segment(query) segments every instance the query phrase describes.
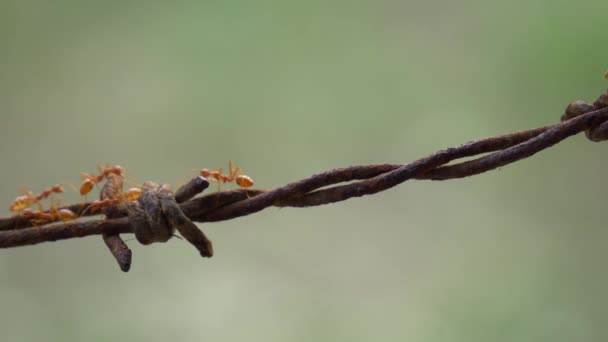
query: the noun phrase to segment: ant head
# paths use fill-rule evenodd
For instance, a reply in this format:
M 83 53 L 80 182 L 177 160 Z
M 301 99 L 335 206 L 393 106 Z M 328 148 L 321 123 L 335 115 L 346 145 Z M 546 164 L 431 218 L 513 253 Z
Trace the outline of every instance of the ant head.
M 58 193 L 63 193 L 64 191 L 63 187 L 59 184 L 55 184 L 51 189 L 51 192 Z
M 200 170 L 200 176 L 205 177 L 209 177 L 211 174 L 210 170 L 209 170 L 205 168 Z
M 114 165 L 114 166 L 110 168 L 110 172 L 113 173 L 114 173 L 120 176 L 124 173 L 124 168 L 122 166 L 118 165 Z

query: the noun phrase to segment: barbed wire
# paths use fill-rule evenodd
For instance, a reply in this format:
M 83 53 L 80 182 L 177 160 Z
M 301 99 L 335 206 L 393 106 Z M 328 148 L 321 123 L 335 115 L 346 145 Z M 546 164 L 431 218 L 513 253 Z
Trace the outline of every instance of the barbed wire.
M 164 242 L 173 237 L 176 229 L 187 240 L 197 248 L 203 257 L 213 256 L 211 241 L 192 222 L 214 222 L 228 220 L 252 214 L 269 207 L 310 207 L 343 201 L 351 198 L 378 193 L 411 179 L 426 180 L 444 180 L 467 177 L 486 172 L 531 156 L 583 131 L 589 140 L 597 142 L 608 139 L 608 91 L 602 94 L 594 103 L 575 101 L 568 105 L 558 124 L 471 141 L 462 145 L 444 149 L 407 164 L 384 164 L 353 166 L 325 171 L 271 190 L 251 189 L 240 189 L 228 190 L 193 198 L 207 188 L 209 184 L 204 177 L 196 177 L 173 194 L 169 186 L 145 182 L 143 195 L 136 201 L 122 203 L 116 206 L 95 208 L 91 203 L 81 203 L 64 207 L 83 217 L 104 214 L 105 219 L 72 221 L 35 226 L 35 220 L 19 215 L 0 219 L 0 249 L 95 235 L 101 235 L 123 271 L 129 271 L 131 260 L 131 251 L 118 234 L 133 233 L 141 244 Z M 113 198 L 122 188 L 122 182 L 115 179 L 106 182 L 101 192 L 101 199 Z M 458 159 L 484 155 L 461 163 L 448 164 Z

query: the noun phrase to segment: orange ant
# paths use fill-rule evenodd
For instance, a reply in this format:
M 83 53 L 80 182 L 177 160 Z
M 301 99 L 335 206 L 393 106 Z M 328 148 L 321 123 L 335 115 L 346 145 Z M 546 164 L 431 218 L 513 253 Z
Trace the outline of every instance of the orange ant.
M 115 174 L 119 176 L 123 175 L 124 170 L 121 166 L 117 165 L 111 166 L 107 166 L 103 168 L 98 164 L 99 175 L 95 176 L 87 173 L 81 173 L 82 180 L 79 191 L 81 195 L 85 196 L 87 194 L 91 191 L 95 185 L 99 183 L 109 175 L 111 174 Z
M 59 183 L 49 188 L 44 190 L 39 194 L 35 196 L 33 194 L 31 191 L 27 191 L 25 195 L 16 197 L 9 207 L 10 211 L 20 212 L 26 209 L 31 205 L 38 203 L 41 210 L 43 209 L 39 202 L 55 193 L 63 193 L 64 191 L 63 187 Z
M 91 203 L 88 207 L 83 210 L 82 215 L 86 212 L 92 210 L 97 211 L 104 207 L 110 206 L 114 206 L 118 205 L 123 202 L 128 201 L 132 201 L 136 200 L 141 196 L 142 190 L 139 188 L 134 187 L 129 189 L 125 192 L 120 192 L 116 198 L 106 198 L 102 200 L 96 200 Z
M 254 182 L 250 177 L 239 173 L 241 172 L 240 167 L 234 165 L 232 161 L 233 160 L 229 160 L 229 175 L 222 174 L 222 169 L 215 170 L 211 171 L 207 169 L 200 170 L 200 175 L 207 178 L 210 178 L 218 183 L 218 190 L 220 183 L 229 183 L 234 182 L 240 187 L 247 188 L 253 186 Z
M 62 221 L 64 222 L 76 219 L 77 215 L 69 209 L 59 209 L 55 206 L 51 206 L 50 211 L 46 212 L 39 210 L 37 211 L 30 208 L 26 208 L 22 211 L 22 215 L 27 218 L 33 218 L 32 222 L 36 225 L 39 225 L 51 222 L 58 221 Z

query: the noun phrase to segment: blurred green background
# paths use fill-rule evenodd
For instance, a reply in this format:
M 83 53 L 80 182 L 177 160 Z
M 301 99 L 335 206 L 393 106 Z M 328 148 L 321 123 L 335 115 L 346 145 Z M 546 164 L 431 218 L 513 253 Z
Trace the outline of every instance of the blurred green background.
M 80 171 L 93 172 L 97 163 L 117 163 L 127 168 L 130 181 L 184 182 L 194 169 L 223 167 L 232 158 L 263 188 L 275 187 L 326 169 L 357 164 L 407 162 L 442 148 L 477 138 L 555 123 L 571 99 L 594 100 L 608 84 L 601 76 L 608 66 L 607 1 L 329 1 L 185 1 L 181 2 L 1 0 L 0 5 L 0 135 L 2 216 L 22 184 L 36 191 L 57 182 L 78 182 Z M 255 215 L 203 227 L 214 243 L 216 255 L 207 261 L 182 239 L 145 247 L 130 241 L 134 254 L 131 272 L 121 273 L 99 236 L 0 251 L 0 332 L 2 341 L 315 341 L 608 341 L 608 300 L 605 261 L 608 256 L 605 204 L 606 147 L 577 136 L 532 158 L 477 177 L 445 182 L 410 182 L 377 195 L 312 209 L 268 209 Z M 72 192 L 63 198 L 67 202 L 82 200 Z

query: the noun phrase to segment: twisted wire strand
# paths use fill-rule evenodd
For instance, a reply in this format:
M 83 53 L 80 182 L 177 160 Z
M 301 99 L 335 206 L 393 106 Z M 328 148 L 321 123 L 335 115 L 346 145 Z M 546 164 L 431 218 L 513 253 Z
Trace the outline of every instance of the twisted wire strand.
M 468 177 L 492 170 L 531 156 L 583 131 L 590 141 L 602 141 L 608 139 L 608 92 L 604 92 L 593 104 L 577 101 L 572 102 L 561 117 L 562 122 L 553 125 L 471 141 L 462 145 L 441 150 L 405 165 L 385 164 L 353 166 L 325 171 L 271 190 L 251 189 L 238 189 L 219 192 L 191 199 L 206 188 L 209 184 L 196 178 L 173 194 L 166 189 L 158 193 L 167 209 L 163 212 L 175 226 L 189 226 L 187 234 L 195 234 L 187 239 L 197 247 L 203 256 L 212 256 L 212 247 L 204 234 L 194 232 L 188 222 L 218 222 L 252 214 L 269 207 L 307 207 L 333 203 L 380 192 L 412 179 L 425 180 L 444 180 Z M 49 224 L 41 227 L 34 226 L 31 220 L 18 216 L 0 219 L 0 249 L 101 234 L 106 237 L 127 233 L 136 233 L 141 225 L 129 217 L 130 210 L 118 208 L 104 219 Z M 84 209 L 89 208 L 90 202 L 66 207 L 78 214 L 83 214 Z M 486 154 L 470 161 L 451 164 L 454 160 Z M 87 210 L 84 216 L 101 214 L 101 210 Z M 344 185 L 335 185 L 344 182 L 352 182 Z

